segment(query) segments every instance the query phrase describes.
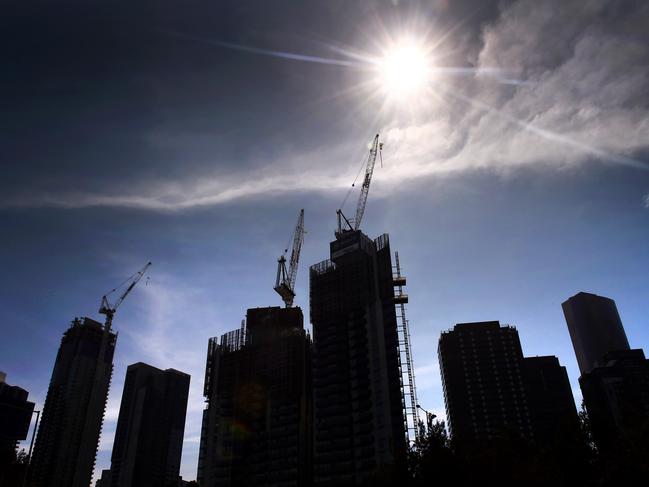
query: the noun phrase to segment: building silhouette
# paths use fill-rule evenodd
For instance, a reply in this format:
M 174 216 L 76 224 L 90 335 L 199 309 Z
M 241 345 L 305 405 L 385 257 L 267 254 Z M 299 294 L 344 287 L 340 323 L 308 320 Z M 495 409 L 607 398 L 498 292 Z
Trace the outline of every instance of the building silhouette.
M 597 366 L 580 377 L 579 382 L 591 424 L 594 439 L 600 450 L 606 451 L 617 446 L 620 439 L 634 442 L 638 435 L 649 435 L 649 362 L 640 348 L 630 350 L 612 351 L 606 354 L 598 361 Z
M 112 362 L 117 336 L 99 323 L 89 318 L 76 318 L 63 336 L 54 367 L 35 444 L 32 461 L 29 470 L 29 485 L 33 487 L 86 487 L 90 484 L 94 468 L 96 454 L 113 367 Z
M 101 475 L 101 476 L 97 481 L 95 485 L 95 487 L 110 487 L 111 485 L 111 470 L 109 469 L 103 469 Z
M 608 298 L 589 293 L 581 292 L 561 303 L 581 374 L 588 372 L 593 368 L 598 360 L 611 351 L 629 350 L 629 344 L 614 301 Z
M 303 315 L 300 308 L 267 307 L 247 310 L 247 319 L 241 328 L 209 341 L 206 368 L 204 393 L 207 403 L 203 416 L 197 480 L 201 487 L 236 486 L 307 486 L 311 483 L 312 445 L 311 341 L 303 326 Z
M 489 441 L 502 435 L 513 434 L 529 440 L 533 438 L 532 416 L 528 405 L 525 379 L 522 365 L 523 355 L 517 330 L 511 326 L 502 326 L 496 321 L 458 324 L 451 330 L 443 333 L 439 339 L 438 354 L 443 386 L 449 432 L 454 443 L 459 447 L 465 447 Z
M 538 356 L 536 357 L 524 357 L 522 364 L 523 375 L 526 386 L 527 399 L 533 430 L 534 441 L 541 446 L 555 446 L 577 432 L 578 420 L 575 403 L 566 368 L 560 365 L 558 358 L 554 356 Z
M 190 378 L 188 374 L 172 369 L 162 370 L 144 363 L 128 365 L 111 459 L 110 480 L 105 485 L 115 487 L 156 487 L 177 486 L 179 477 Z
M 389 240 L 387 233 L 373 241 L 358 230 L 337 232 L 337 239 L 330 244 L 330 259 L 310 267 L 310 311 L 314 340 L 314 360 L 313 364 L 315 421 L 314 440 L 314 483 L 318 486 L 358 485 L 366 482 L 387 481 L 402 473 L 407 448 L 395 303 L 395 296 Z
M 6 374 L 0 371 L 0 485 L 2 485 L 4 475 L 8 470 L 11 463 L 15 460 L 16 454 L 16 450 L 18 442 L 27 438 L 29 431 L 29 427 L 34 408 L 34 403 L 27 400 L 29 392 L 17 386 L 13 386 L 6 383 Z
M 511 326 L 502 326 L 496 321 L 458 324 L 451 330 L 441 334 L 438 351 L 446 408 L 449 432 L 454 443 L 459 449 L 471 449 L 499 438 L 511 436 L 522 438 L 541 447 L 552 447 L 576 432 L 578 425 L 577 413 L 566 369 L 559 362 L 556 356 L 524 357 L 517 330 Z

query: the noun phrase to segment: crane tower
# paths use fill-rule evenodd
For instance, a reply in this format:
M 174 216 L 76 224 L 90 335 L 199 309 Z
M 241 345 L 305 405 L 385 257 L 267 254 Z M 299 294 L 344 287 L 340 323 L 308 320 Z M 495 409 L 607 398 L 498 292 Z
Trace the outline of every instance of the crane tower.
M 286 254 L 288 251 L 288 246 L 278 260 L 278 264 L 276 282 L 274 289 L 282 298 L 287 308 L 292 307 L 295 294 L 295 284 L 300 253 L 304 237 L 304 209 L 302 209 L 299 214 L 293 237 L 293 242 L 288 270 L 286 266 Z
M 347 231 L 359 230 L 362 219 L 364 214 L 377 155 L 380 155 L 384 143 L 379 142 L 379 134 L 377 133 L 374 138 L 369 150 L 369 154 L 367 158 L 365 173 L 357 205 L 355 216 L 352 221 L 346 218 L 341 209 L 337 209 L 338 223 L 338 228 L 335 233 L 337 238 Z M 344 229 L 345 225 L 349 228 Z

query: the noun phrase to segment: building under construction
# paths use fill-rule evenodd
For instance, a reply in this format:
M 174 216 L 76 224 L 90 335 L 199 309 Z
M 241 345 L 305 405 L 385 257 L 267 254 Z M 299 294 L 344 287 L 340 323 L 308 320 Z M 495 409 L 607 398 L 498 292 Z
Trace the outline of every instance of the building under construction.
M 234 486 L 307 486 L 311 484 L 312 444 L 311 341 L 303 326 L 303 313 L 298 307 L 268 307 L 249 309 L 241 328 L 209 341 L 206 368 L 204 395 L 208 404 L 203 413 L 203 420 L 197 479 L 201 487 Z
M 112 362 L 117 336 L 100 323 L 89 318 L 76 318 L 63 336 L 56 360 L 45 403 L 31 464 L 29 468 L 29 487 L 87 487 L 91 481 L 113 366 Z
M 113 368 L 113 358 L 118 335 L 112 331 L 112 321 L 117 310 L 151 265 L 150 262 L 102 298 L 99 312 L 106 317 L 104 324 L 88 318 L 75 318 L 61 340 L 44 406 L 43 413 L 30 465 L 27 484 L 31 487 L 88 487 L 91 482 Z M 110 302 L 109 297 L 123 288 L 117 300 Z
M 395 283 L 388 234 L 372 240 L 359 230 L 337 232 L 337 239 L 330 244 L 331 259 L 312 266 L 310 270 L 310 309 L 314 340 L 314 397 L 315 419 L 314 481 L 317 486 L 361 485 L 382 480 L 388 482 L 404 468 L 407 448 L 407 428 L 402 381 L 398 324 L 395 309 Z

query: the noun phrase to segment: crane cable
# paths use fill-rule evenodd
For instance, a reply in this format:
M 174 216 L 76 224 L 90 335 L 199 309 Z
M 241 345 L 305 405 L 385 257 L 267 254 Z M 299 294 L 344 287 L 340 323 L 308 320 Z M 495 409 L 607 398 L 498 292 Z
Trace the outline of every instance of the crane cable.
M 116 291 L 121 288 L 128 282 L 141 272 L 141 270 L 136 272 L 129 277 L 105 295 L 106 297 L 110 295 Z M 148 283 L 148 278 L 147 281 Z
M 343 208 L 351 193 L 362 171 L 364 166 L 366 165 L 367 157 L 365 156 L 362 160 L 359 169 L 355 178 L 345 197 L 343 201 L 339 207 L 341 209 Z

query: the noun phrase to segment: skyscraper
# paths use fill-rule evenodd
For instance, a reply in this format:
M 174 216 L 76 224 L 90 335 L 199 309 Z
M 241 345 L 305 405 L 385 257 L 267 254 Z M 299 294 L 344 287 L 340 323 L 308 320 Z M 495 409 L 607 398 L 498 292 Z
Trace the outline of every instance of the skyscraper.
M 49 386 L 29 473 L 29 485 L 35 487 L 87 487 L 90 483 L 93 472 L 96 454 L 112 372 L 112 362 L 117 336 L 99 323 L 89 318 L 75 318 L 70 327 L 63 335 Z
M 0 486 L 3 482 L 3 475 L 8 465 L 14 461 L 18 442 L 27 438 L 30 423 L 34 408 L 34 403 L 27 400 L 28 398 L 28 392 L 20 387 L 10 385 L 5 382 L 6 375 L 0 371 Z
M 631 350 L 616 307 L 615 302 L 611 299 L 588 293 L 580 292 L 562 304 L 566 321 L 571 337 L 581 374 L 579 381 L 587 411 L 589 415 L 594 438 L 600 450 L 616 448 L 619 440 L 627 441 L 632 440 L 636 433 L 644 428 L 649 430 L 649 360 L 645 359 L 644 352 L 639 349 Z
M 204 391 L 208 407 L 204 410 L 197 480 L 202 487 L 233 486 L 309 486 L 311 481 L 312 443 L 311 341 L 303 326 L 303 316 L 300 308 L 269 307 L 248 309 L 246 324 L 222 336 L 220 342 L 215 338 L 209 340 Z
M 157 487 L 176 486 L 178 482 L 190 379 L 189 375 L 173 369 L 162 370 L 143 363 L 138 363 L 128 366 L 111 459 L 110 485 L 114 487 Z
M 526 395 L 526 386 L 522 364 L 523 357 L 518 333 L 513 326 L 501 326 L 498 321 L 457 324 L 452 330 L 442 333 L 439 342 L 438 353 L 445 400 L 449 432 L 456 445 L 463 447 L 490 440 L 500 435 L 513 433 L 530 440 L 534 437 L 532 419 Z
M 608 298 L 589 293 L 581 292 L 561 303 L 581 374 L 588 372 L 594 368 L 598 360 L 611 351 L 629 350 L 629 344 L 614 301 Z
M 357 229 L 338 233 L 335 241 L 330 243 L 330 259 L 310 267 L 310 311 L 314 337 L 314 402 L 315 414 L 314 481 L 317 486 L 357 485 L 377 479 L 387 480 L 404 466 L 406 444 L 394 286 L 389 239 L 387 233 L 373 241 Z

